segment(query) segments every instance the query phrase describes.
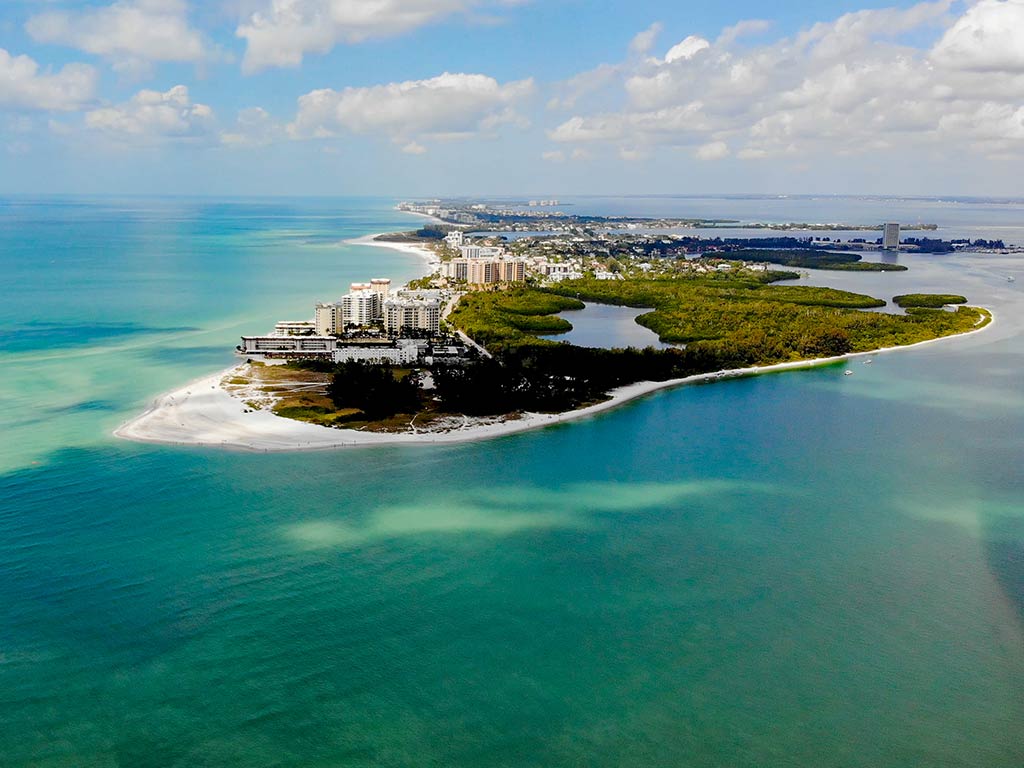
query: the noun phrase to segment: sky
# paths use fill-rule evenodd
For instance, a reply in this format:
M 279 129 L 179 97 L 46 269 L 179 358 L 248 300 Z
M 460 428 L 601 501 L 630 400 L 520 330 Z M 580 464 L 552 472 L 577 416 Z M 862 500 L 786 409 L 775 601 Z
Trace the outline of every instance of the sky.
M 707 3 L 682 0 L 176 0 L 0 0 L 0 194 L 386 195 L 391 196 L 765 193 L 1024 196 L 1024 0 L 975 0 L 892 4 L 845 0 Z

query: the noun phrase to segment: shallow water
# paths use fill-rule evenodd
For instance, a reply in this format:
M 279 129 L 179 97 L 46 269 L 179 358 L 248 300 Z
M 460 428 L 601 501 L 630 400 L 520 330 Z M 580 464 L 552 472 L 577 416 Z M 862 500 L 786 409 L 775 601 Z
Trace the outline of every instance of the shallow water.
M 588 420 L 477 444 L 262 455 L 138 445 L 109 438 L 109 431 L 158 392 L 229 363 L 235 336 L 283 317 L 304 317 L 312 301 L 370 273 L 406 279 L 421 268 L 402 254 L 335 244 L 342 238 L 405 224 L 388 201 L 193 201 L 3 203 L 0 250 L 11 300 L 2 305 L 0 556 L 0 747 L 4 766 L 384 765 L 1019 766 L 1024 762 L 1024 425 L 1023 263 L 1015 256 L 910 257 L 908 273 L 810 275 L 807 279 L 885 297 L 919 288 L 959 292 L 996 310 L 996 324 L 982 333 L 862 362 L 663 391 Z

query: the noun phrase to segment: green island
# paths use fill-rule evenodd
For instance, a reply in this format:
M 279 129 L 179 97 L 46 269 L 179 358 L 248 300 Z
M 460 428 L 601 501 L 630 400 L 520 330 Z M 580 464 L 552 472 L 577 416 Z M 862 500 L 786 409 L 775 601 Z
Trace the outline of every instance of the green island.
M 807 249 L 769 249 L 745 248 L 728 253 L 728 258 L 749 261 L 767 261 L 789 267 L 808 269 L 821 269 L 839 271 L 907 271 L 907 267 L 901 264 L 880 262 L 864 262 L 860 254 L 849 252 L 837 252 Z
M 445 320 L 450 329 L 461 331 L 482 347 L 483 353 L 461 364 L 412 367 L 371 366 L 358 362 L 296 361 L 283 366 L 251 366 L 250 374 L 265 391 L 279 393 L 272 410 L 279 415 L 323 425 L 388 432 L 428 429 L 470 416 L 510 418 L 525 412 L 558 413 L 605 401 L 613 388 L 644 381 L 657 382 L 738 369 L 838 356 L 912 344 L 980 329 L 992 319 L 988 310 L 962 305 L 952 312 L 941 308 L 960 296 L 912 295 L 905 315 L 865 311 L 886 305 L 885 300 L 831 288 L 774 284 L 793 275 L 783 272 L 735 272 L 702 276 L 600 280 L 590 277 L 543 286 L 529 285 L 465 292 Z M 585 301 L 647 309 L 636 321 L 657 333 L 662 341 L 680 345 L 670 349 L 615 349 L 585 348 L 538 336 L 569 331 L 572 323 L 557 314 L 582 309 Z
M 966 304 L 967 298 L 961 295 L 949 294 L 906 294 L 893 297 L 893 301 L 896 305 L 906 309 L 917 308 L 938 309 L 948 305 L 955 305 Z

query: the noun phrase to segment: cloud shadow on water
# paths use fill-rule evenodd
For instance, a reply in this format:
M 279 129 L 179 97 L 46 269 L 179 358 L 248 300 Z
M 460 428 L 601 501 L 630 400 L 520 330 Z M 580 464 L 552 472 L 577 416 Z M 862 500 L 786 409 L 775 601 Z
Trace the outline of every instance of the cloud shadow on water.
M 0 352 L 17 353 L 85 346 L 106 340 L 148 334 L 197 331 L 196 327 L 154 327 L 132 322 L 90 323 L 61 323 L 34 321 L 0 328 Z

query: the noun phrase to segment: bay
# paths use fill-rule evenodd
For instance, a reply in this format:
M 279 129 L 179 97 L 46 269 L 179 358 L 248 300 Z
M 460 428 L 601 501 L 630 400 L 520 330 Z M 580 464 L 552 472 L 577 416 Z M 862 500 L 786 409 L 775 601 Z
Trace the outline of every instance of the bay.
M 342 244 L 346 238 L 419 223 L 392 210 L 393 200 L 18 199 L 0 200 L 0 341 L 0 762 L 5 766 L 370 766 L 442 765 L 1019 766 L 1024 758 L 1024 411 L 1023 260 L 1011 255 L 900 256 L 908 273 L 816 273 L 801 279 L 889 297 L 916 289 L 960 292 L 995 311 L 996 323 L 982 334 L 848 364 L 664 391 L 585 421 L 475 444 L 263 455 L 131 444 L 109 434 L 159 392 L 229 364 L 238 334 L 309 314 L 312 301 L 341 294 L 348 282 L 373 276 L 414 277 L 423 267 L 400 253 Z M 1020 206 L 925 202 L 909 210 L 952 230 L 1018 227 Z M 778 215 L 818 221 L 893 218 L 885 203 L 826 199 Z M 734 201 L 662 199 L 653 215 L 731 215 Z M 575 208 L 633 214 L 634 202 L 578 199 Z

